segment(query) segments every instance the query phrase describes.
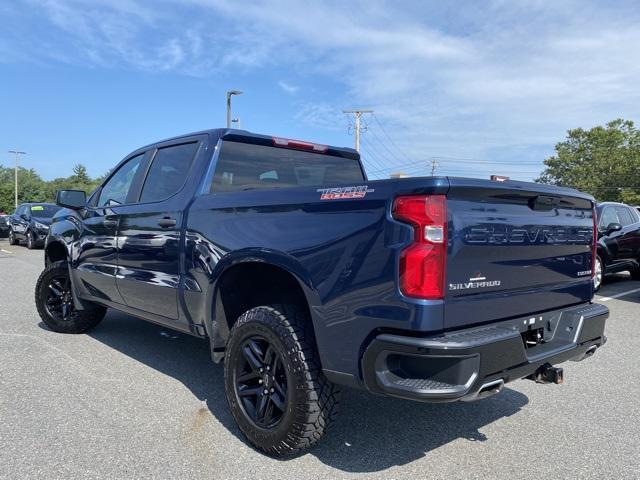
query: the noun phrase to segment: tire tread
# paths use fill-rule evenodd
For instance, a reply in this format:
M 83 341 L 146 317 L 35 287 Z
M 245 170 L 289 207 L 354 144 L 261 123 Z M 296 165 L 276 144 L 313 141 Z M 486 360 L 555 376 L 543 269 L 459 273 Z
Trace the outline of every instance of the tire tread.
M 230 332 L 230 338 L 244 326 L 250 322 L 258 321 L 272 330 L 283 342 L 294 367 L 294 374 L 297 380 L 296 392 L 304 392 L 304 401 L 295 405 L 295 420 L 285 439 L 272 444 L 256 442 L 256 439 L 244 432 L 255 445 L 268 454 L 276 456 L 294 455 L 316 444 L 330 427 L 338 414 L 340 391 L 337 385 L 330 382 L 323 374 L 313 333 L 307 313 L 296 305 L 283 304 L 256 307 L 242 314 Z M 225 376 L 228 367 L 225 362 Z

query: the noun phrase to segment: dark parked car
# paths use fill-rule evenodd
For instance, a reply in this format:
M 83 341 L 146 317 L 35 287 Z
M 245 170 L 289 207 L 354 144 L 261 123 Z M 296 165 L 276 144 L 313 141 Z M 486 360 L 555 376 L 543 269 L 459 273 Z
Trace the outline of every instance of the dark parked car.
M 597 205 L 598 230 L 598 243 L 594 282 L 596 289 L 600 287 L 605 275 L 623 271 L 629 271 L 633 279 L 640 280 L 640 217 L 638 211 L 633 207 L 620 203 L 604 202 Z
M 0 215 L 0 238 L 4 238 L 8 237 L 10 227 L 9 226 L 9 215 L 1 214 Z
M 188 135 L 143 147 L 127 156 L 88 200 L 82 191 L 59 191 L 58 204 L 67 208 L 55 217 L 46 241 L 45 268 L 37 283 L 35 295 L 39 315 L 53 332 L 83 333 L 99 325 L 108 307 L 208 340 L 214 362 L 224 361 L 224 383 L 230 410 L 241 430 L 256 447 L 272 455 L 293 454 L 318 442 L 336 415 L 340 385 L 405 399 L 433 402 L 480 399 L 500 392 L 505 383 L 526 377 L 541 383 L 563 383 L 562 361 L 587 359 L 603 344 L 607 307 L 592 303 L 595 211 L 593 197 L 574 190 L 532 183 L 439 177 L 367 180 L 356 150 L 222 129 Z
M 43 246 L 53 217 L 61 208 L 55 204 L 43 203 L 25 203 L 18 206 L 15 212 L 10 218 L 9 244 L 14 245 L 18 244 L 22 241 L 26 243 L 27 248 L 32 249 Z

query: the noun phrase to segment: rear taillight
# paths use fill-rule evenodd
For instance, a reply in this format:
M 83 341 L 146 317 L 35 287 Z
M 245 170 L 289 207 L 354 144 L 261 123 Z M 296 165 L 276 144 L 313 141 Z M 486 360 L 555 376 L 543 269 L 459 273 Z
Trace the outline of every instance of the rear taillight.
M 596 272 L 596 263 L 597 251 L 598 237 L 597 222 L 598 224 L 596 208 L 594 204 L 593 211 L 593 227 L 592 250 L 592 261 L 591 278 L 594 279 Z
M 414 228 L 414 242 L 401 252 L 399 274 L 400 288 L 403 295 L 424 299 L 442 299 L 444 295 L 445 269 L 447 240 L 446 235 L 447 218 L 446 205 L 446 197 L 442 195 L 399 196 L 395 201 L 393 207 L 393 216 L 398 220 L 411 224 Z

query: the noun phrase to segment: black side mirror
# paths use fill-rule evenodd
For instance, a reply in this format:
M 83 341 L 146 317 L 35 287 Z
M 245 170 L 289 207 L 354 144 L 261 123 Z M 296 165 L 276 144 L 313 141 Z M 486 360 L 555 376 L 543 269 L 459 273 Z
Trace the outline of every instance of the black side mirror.
M 59 206 L 75 210 L 80 210 L 86 206 L 86 194 L 84 191 L 76 190 L 58 190 L 56 198 L 56 204 Z
M 607 226 L 606 231 L 606 235 L 610 235 L 615 232 L 619 231 L 622 229 L 622 225 L 620 223 L 612 222 Z
M 29 221 L 29 216 L 27 214 L 23 213 L 19 215 L 22 220 Z

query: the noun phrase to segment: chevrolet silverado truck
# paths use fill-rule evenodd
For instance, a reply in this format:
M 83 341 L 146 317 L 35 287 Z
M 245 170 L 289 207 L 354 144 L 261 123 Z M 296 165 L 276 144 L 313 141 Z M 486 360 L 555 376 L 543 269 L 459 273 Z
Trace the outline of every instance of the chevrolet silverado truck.
M 562 383 L 561 362 L 586 359 L 605 343 L 606 307 L 592 303 L 595 248 L 594 198 L 575 190 L 524 182 L 435 177 L 368 180 L 356 150 L 225 129 L 216 129 L 170 139 L 138 149 L 126 157 L 88 199 L 83 191 L 58 191 L 57 204 L 65 208 L 54 218 L 45 245 L 45 268 L 36 284 L 35 301 L 41 318 L 53 332 L 83 333 L 99 325 L 108 307 L 209 341 L 213 362 L 224 360 L 224 381 L 229 407 L 241 430 L 255 447 L 276 456 L 296 453 L 318 442 L 336 416 L 341 387 L 354 387 L 376 394 L 427 402 L 471 401 L 497 394 L 507 382 L 525 378 L 541 383 Z

